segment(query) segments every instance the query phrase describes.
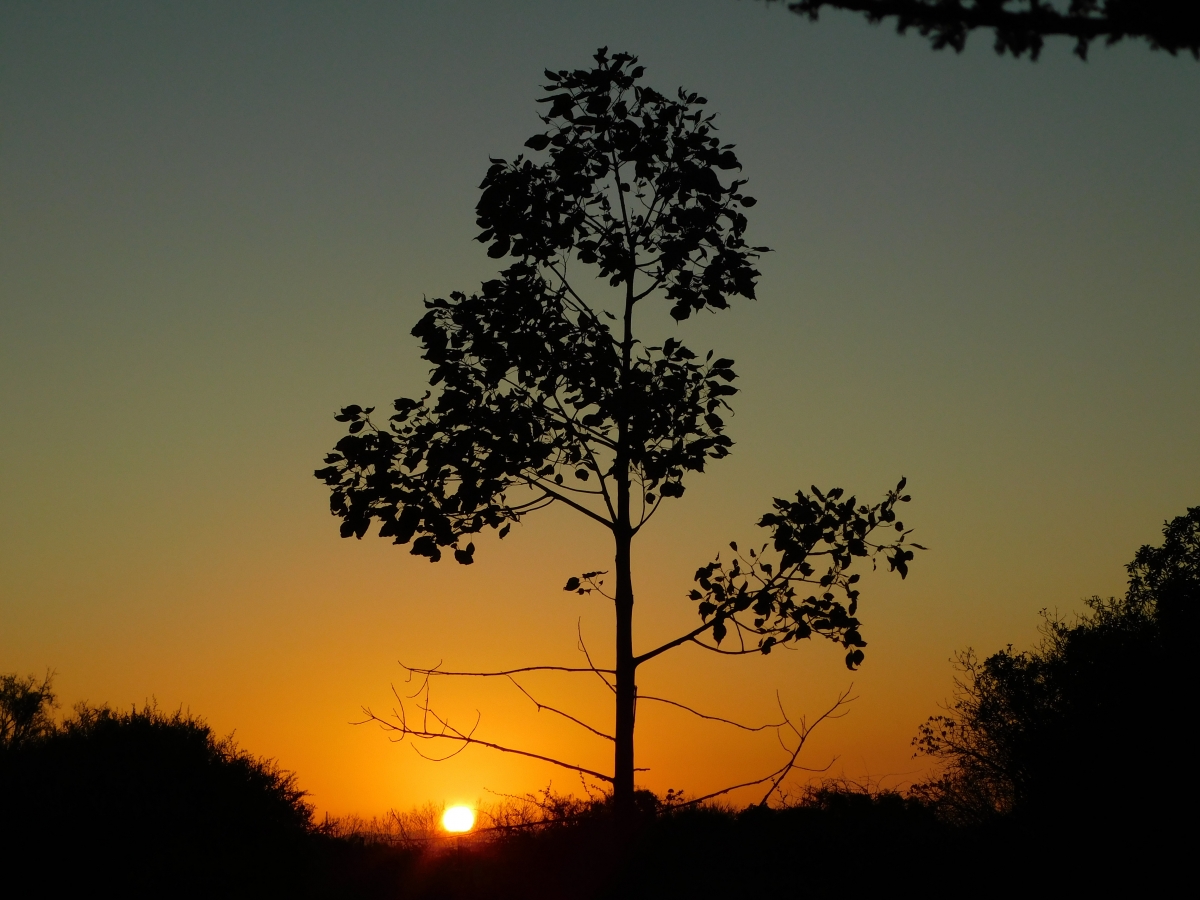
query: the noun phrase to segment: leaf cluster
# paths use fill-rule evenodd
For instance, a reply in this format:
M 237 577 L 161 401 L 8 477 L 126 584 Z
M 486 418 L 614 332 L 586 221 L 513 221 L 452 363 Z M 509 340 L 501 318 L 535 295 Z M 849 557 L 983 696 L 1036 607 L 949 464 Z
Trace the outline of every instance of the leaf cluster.
M 746 219 L 741 210 L 757 202 L 742 193 L 743 179 L 724 184 L 719 173 L 742 168 L 732 146 L 716 138 L 715 115 L 705 113 L 706 98 L 680 89 L 674 99 L 638 83 L 645 73 L 634 56 L 600 49 L 593 69 L 546 71 L 547 113 L 541 116 L 548 129 L 527 139 L 526 146 L 549 157 L 541 164 L 519 155 L 514 161 L 494 160 L 481 185 L 483 193 L 477 207 L 480 242 L 489 243 L 488 254 L 496 259 L 510 255 L 528 263 L 552 266 L 572 254 L 582 263 L 595 265 L 612 286 L 631 286 L 639 274 L 651 282 L 641 295 L 660 289 L 672 303 L 671 313 L 679 321 L 704 308 L 725 309 L 731 295 L 754 299 L 755 259 L 766 247 L 750 248 L 745 241 Z
M 636 340 L 631 329 L 633 307 L 655 293 L 669 301 L 676 320 L 699 310 L 726 308 L 730 296 L 753 298 L 757 249 L 746 246 L 743 180 L 723 183 L 718 173 L 740 167 L 731 145 L 720 143 L 702 97 L 682 91 L 673 100 L 637 83 L 644 73 L 634 57 L 599 50 L 593 70 L 548 72 L 546 131 L 527 142 L 536 152 L 547 151 L 545 162 L 493 160 L 476 210 L 491 256 L 516 260 L 476 292 L 431 299 L 414 332 L 431 367 L 430 390 L 419 399 L 399 398 L 386 425 L 373 422 L 372 409 L 350 404 L 335 417 L 349 427 L 315 475 L 331 489 L 331 512 L 341 519 L 341 535 L 362 538 L 377 519 L 380 534 L 435 562 L 450 547 L 459 563 L 472 563 L 475 547 L 467 538 L 488 527 L 506 535 L 512 523 L 553 502 L 565 503 L 609 527 L 641 528 L 665 497 L 682 496 L 684 475 L 728 454 L 733 441 L 723 432 L 736 377 L 731 359 L 700 356 L 673 337 L 654 347 Z M 623 319 L 589 303 L 566 274 L 575 261 L 594 267 L 610 285 L 624 287 Z M 628 488 L 637 508 L 621 516 L 618 495 Z
M 798 0 L 788 3 L 789 10 L 815 20 L 824 6 L 863 13 L 872 24 L 894 16 L 901 35 L 911 27 L 930 39 L 935 50 L 950 47 L 961 53 L 970 32 L 981 27 L 993 29 L 995 52 L 1020 57 L 1028 53 L 1033 60 L 1039 56 L 1045 37 L 1059 35 L 1075 38 L 1075 54 L 1085 60 L 1092 41 L 1099 40 L 1110 46 L 1126 38 L 1142 38 L 1153 48 L 1176 54 L 1182 50 L 1200 59 L 1200 9 L 1196 4 L 1171 0 L 1073 0 L 1058 3 L 1041 0 Z
M 619 351 L 606 323 L 571 308 L 562 291 L 553 291 L 530 266 L 518 265 L 470 296 L 459 293 L 427 302 L 428 312 L 413 330 L 422 341 L 439 394 L 394 401 L 395 412 L 383 428 L 372 423 L 370 409 L 348 405 L 336 418 L 350 425 L 316 475 L 332 488 L 331 510 L 342 519 L 342 536 L 364 536 L 372 519 L 380 520 L 380 535 L 403 545 L 413 541 L 412 553 L 438 560 L 444 547 L 453 546 L 459 562 L 471 562 L 473 544 L 458 550 L 459 538 L 493 527 L 503 537 L 512 522 L 558 498 L 575 505 L 598 499 L 611 512 L 609 482 L 615 475 L 618 441 L 624 440 L 626 462 L 641 488 L 643 522 L 661 497 L 681 497 L 685 472 L 703 470 L 707 460 L 726 457 L 733 442 L 724 434 L 726 398 L 736 393 L 731 359 L 702 360 L 676 340 L 639 350 L 623 379 Z
M 714 640 L 719 646 L 733 631 L 740 643 L 741 652 L 746 652 L 746 638 L 756 642 L 753 649 L 766 654 L 775 646 L 809 638 L 814 634 L 837 642 L 847 649 L 846 666 L 853 670 L 862 662 L 864 642 L 857 617 L 860 573 L 851 571 L 856 559 L 870 559 L 873 569 L 882 554 L 890 569 L 905 577 L 915 549 L 924 549 L 921 545 L 905 541 L 910 533 L 896 515 L 896 506 L 911 499 L 903 492 L 906 482 L 904 478 L 882 501 L 871 506 L 861 505 L 838 488 L 823 493 L 813 485 L 811 496 L 800 490 L 794 500 L 774 499 L 774 511 L 763 516 L 758 525 L 769 530 L 771 541 L 742 555 L 736 543 L 729 544 L 735 556 L 727 563 L 719 558 L 696 570 L 696 588 L 689 592 L 704 623 L 710 623 Z M 876 533 L 882 530 L 889 535 L 886 541 Z

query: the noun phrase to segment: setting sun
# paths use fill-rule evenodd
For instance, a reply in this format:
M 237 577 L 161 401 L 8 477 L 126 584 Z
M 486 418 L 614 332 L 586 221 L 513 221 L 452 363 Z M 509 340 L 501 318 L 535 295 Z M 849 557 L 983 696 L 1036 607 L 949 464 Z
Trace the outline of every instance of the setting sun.
M 475 817 L 474 810 L 466 806 L 458 805 L 447 808 L 444 813 L 442 819 L 443 828 L 448 832 L 455 833 L 464 833 L 470 831 L 474 825 Z

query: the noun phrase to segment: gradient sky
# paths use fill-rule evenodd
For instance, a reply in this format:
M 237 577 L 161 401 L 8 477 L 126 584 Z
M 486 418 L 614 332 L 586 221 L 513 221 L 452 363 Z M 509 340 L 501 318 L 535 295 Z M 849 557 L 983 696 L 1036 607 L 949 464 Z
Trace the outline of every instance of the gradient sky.
M 409 333 L 424 296 L 471 288 L 497 268 L 474 238 L 473 208 L 488 156 L 513 156 L 533 131 L 541 69 L 586 66 L 599 44 L 639 54 L 653 86 L 702 91 L 752 179 L 751 238 L 776 250 L 763 260 L 759 300 L 682 326 L 685 341 L 739 361 L 733 452 L 661 514 L 635 551 L 636 647 L 675 636 L 693 623 L 689 576 L 730 539 L 749 541 L 771 499 L 815 482 L 873 497 L 907 475 L 914 500 L 904 517 L 927 546 L 907 580 L 869 580 L 861 608 L 868 660 L 852 677 L 835 646 L 815 643 L 765 659 L 720 660 L 687 648 L 643 668 L 639 685 L 722 714 L 768 721 L 779 695 L 792 715 L 817 713 L 854 680 L 853 712 L 814 735 L 808 764 L 900 786 L 925 771 L 908 746 L 917 726 L 951 692 L 954 651 L 1032 645 L 1041 608 L 1076 613 L 1084 596 L 1121 592 L 1125 562 L 1200 493 L 1200 66 L 1134 45 L 1095 49 L 1085 65 L 1052 40 L 1038 63 L 997 58 L 982 35 L 960 57 L 836 13 L 815 24 L 753 1 L 438 3 L 0 3 L 0 671 L 57 671 L 61 700 L 186 706 L 297 773 L 321 810 L 365 813 L 575 782 L 543 766 L 475 750 L 437 766 L 354 721 L 364 704 L 387 709 L 398 661 L 471 667 L 574 662 L 576 621 L 601 659 L 612 641 L 607 602 L 562 593 L 565 577 L 610 563 L 606 534 L 567 512 L 550 511 L 516 529 L 502 547 L 483 538 L 473 567 L 428 564 L 381 540 L 341 541 L 313 469 L 343 430 L 330 416 L 344 403 L 379 404 L 421 391 L 426 370 Z M 772 736 L 749 737 L 642 706 L 638 750 L 647 787 L 702 792 L 767 771 L 780 756 Z M 611 749 L 548 720 L 509 687 L 440 685 L 434 698 L 460 722 L 482 710 L 481 735 L 609 768 Z M 527 685 L 605 725 L 612 717 L 602 685 L 542 678 Z

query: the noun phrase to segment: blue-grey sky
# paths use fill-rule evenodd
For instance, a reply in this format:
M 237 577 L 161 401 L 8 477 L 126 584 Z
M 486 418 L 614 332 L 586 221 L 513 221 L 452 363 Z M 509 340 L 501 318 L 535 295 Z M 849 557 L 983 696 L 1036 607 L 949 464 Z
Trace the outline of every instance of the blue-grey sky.
M 347 726 L 363 702 L 385 707 L 397 660 L 466 666 L 573 659 L 576 618 L 606 647 L 607 609 L 561 593 L 564 577 L 607 562 L 603 535 L 556 513 L 522 528 L 501 548 L 484 540 L 471 570 L 430 566 L 380 541 L 340 542 L 312 470 L 341 431 L 330 414 L 344 403 L 380 404 L 421 390 L 425 370 L 409 332 L 425 296 L 469 288 L 496 270 L 474 238 L 473 208 L 488 156 L 514 156 L 534 130 L 542 68 L 585 67 L 600 44 L 639 54 L 652 85 L 703 92 L 751 179 L 753 242 L 767 244 L 758 301 L 683 326 L 687 342 L 739 360 L 735 455 L 698 480 L 646 538 L 636 560 L 640 642 L 671 636 L 695 615 L 683 598 L 691 572 L 729 539 L 747 539 L 770 498 L 816 482 L 874 496 L 906 474 L 914 500 L 905 518 L 930 547 L 904 585 L 878 582 L 862 603 L 868 649 L 853 713 L 824 732 L 812 762 L 835 755 L 846 774 L 916 778 L 907 740 L 951 688 L 951 653 L 1035 641 L 1038 609 L 1079 610 L 1081 596 L 1122 590 L 1124 563 L 1200 494 L 1200 66 L 1134 45 L 1095 49 L 1085 65 L 1052 40 L 1037 63 L 997 57 L 978 35 L 960 56 L 835 13 L 815 24 L 755 1 L 439 3 L 0 3 L 0 627 L 0 671 L 56 669 L 63 699 L 186 705 L 298 772 L 322 809 L 365 811 L 544 785 L 545 771 L 479 754 L 434 767 L 368 729 Z M 720 711 L 770 715 L 776 686 L 794 711 L 814 711 L 849 681 L 835 648 L 812 644 L 799 653 L 716 666 L 686 654 L 645 678 Z M 642 716 L 649 786 L 707 789 L 771 762 L 771 747 Z M 549 727 L 505 695 L 447 691 L 448 709 L 483 710 L 491 732 L 604 764 L 606 751 Z M 544 690 L 598 711 L 604 701 L 547 685 Z

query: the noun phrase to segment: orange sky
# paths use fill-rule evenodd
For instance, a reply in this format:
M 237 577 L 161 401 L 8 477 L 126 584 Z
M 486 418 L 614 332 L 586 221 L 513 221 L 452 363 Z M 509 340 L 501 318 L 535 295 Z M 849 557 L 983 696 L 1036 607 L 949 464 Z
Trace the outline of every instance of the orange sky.
M 750 237 L 776 249 L 763 260 L 759 302 L 684 325 L 685 341 L 739 361 L 733 452 L 655 519 L 635 550 L 636 646 L 644 649 L 691 626 L 690 575 L 730 540 L 751 541 L 770 499 L 815 483 L 879 497 L 904 474 L 914 499 L 904 517 L 925 545 L 909 579 L 868 579 L 861 608 L 868 660 L 851 676 L 837 647 L 816 642 L 763 659 L 716 659 L 686 648 L 642 668 L 640 688 L 746 721 L 771 720 L 777 691 L 791 715 L 818 714 L 852 681 L 858 698 L 847 717 L 822 727 L 806 750 L 808 764 L 897 786 L 921 775 L 908 741 L 950 690 L 954 651 L 1031 644 L 1042 607 L 1076 612 L 1084 595 L 1121 591 L 1125 561 L 1200 496 L 1200 170 L 1197 65 L 1135 47 L 1096 49 L 1086 66 L 1054 43 L 1037 64 L 997 59 L 981 39 L 959 57 L 837 15 L 813 25 L 761 3 L 277 5 L 6 5 L 0 9 L 0 423 L 0 671 L 57 671 L 62 700 L 186 706 L 297 773 L 321 810 L 360 813 L 577 783 L 569 773 L 476 750 L 434 765 L 357 720 L 362 705 L 385 711 L 404 662 L 470 668 L 577 663 L 576 622 L 602 661 L 612 640 L 606 601 L 562 592 L 566 577 L 610 564 L 606 533 L 566 511 L 546 511 L 499 543 L 484 537 L 471 567 L 429 564 L 376 539 L 341 542 L 313 470 L 342 431 L 330 415 L 344 403 L 379 404 L 423 390 L 424 369 L 409 333 L 426 296 L 470 287 L 496 270 L 474 237 L 473 202 L 489 155 L 514 155 L 532 130 L 541 68 L 584 65 L 599 43 L 640 53 L 652 84 L 703 91 L 742 158 L 757 198 Z M 774 768 L 781 753 L 771 734 L 751 735 L 642 705 L 637 749 L 646 787 L 703 792 Z M 557 721 L 504 684 L 440 684 L 434 698 L 459 723 L 483 714 L 479 735 L 607 769 L 610 747 Z M 544 675 L 523 682 L 536 695 L 607 728 L 612 714 L 595 679 Z

